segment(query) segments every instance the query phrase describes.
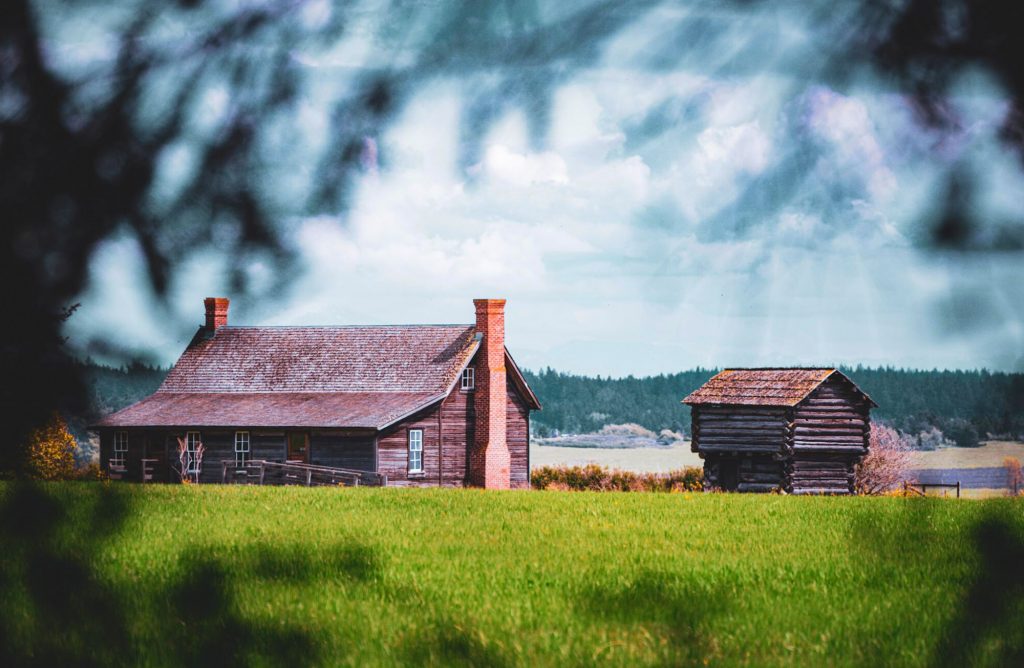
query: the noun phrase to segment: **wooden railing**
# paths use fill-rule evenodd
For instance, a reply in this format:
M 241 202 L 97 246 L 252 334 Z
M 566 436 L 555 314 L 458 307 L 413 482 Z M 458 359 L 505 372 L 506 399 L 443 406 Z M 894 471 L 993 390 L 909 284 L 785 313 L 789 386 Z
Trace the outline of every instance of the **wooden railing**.
M 232 484 L 329 486 L 384 486 L 387 482 L 386 476 L 372 472 L 330 467 L 317 466 L 296 462 L 281 463 L 262 460 L 253 460 L 241 466 L 232 460 L 222 460 L 222 483 Z
M 142 458 L 137 473 L 132 473 L 130 477 L 127 461 L 123 461 L 120 463 L 111 458 L 108 463 L 108 477 L 112 480 L 125 480 L 130 478 L 145 483 L 155 481 L 155 473 L 160 460 L 149 458 Z

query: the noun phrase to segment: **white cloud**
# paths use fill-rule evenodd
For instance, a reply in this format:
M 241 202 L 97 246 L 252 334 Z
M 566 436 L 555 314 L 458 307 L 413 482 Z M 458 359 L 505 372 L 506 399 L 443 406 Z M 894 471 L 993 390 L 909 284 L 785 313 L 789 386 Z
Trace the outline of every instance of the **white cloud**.
M 886 163 L 886 157 L 878 139 L 866 105 L 858 99 L 841 95 L 827 88 L 819 87 L 810 93 L 808 103 L 808 127 L 828 143 L 834 153 L 833 159 L 837 168 L 842 170 L 849 176 L 863 179 L 870 196 L 877 201 L 884 201 L 894 195 L 898 187 L 897 179 Z
M 500 184 L 506 184 L 520 187 L 543 183 L 564 184 L 568 182 L 567 166 L 563 158 L 553 151 L 535 154 L 524 154 L 515 152 L 503 145 L 497 144 L 487 148 L 483 161 L 472 169 Z
M 719 127 L 710 127 L 701 132 L 697 139 L 701 152 L 701 166 L 709 172 L 723 170 L 735 173 L 757 174 L 764 170 L 768 163 L 771 146 L 770 141 L 760 128 L 757 121 L 733 126 Z

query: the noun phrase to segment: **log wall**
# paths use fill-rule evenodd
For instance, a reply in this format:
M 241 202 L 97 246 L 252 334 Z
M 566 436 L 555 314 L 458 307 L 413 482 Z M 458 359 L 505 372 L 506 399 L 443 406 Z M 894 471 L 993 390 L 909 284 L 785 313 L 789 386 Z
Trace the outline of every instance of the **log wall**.
M 705 487 L 740 491 L 770 491 L 778 489 L 791 493 L 849 494 L 854 491 L 854 467 L 867 451 L 870 427 L 869 404 L 848 380 L 835 374 L 794 407 L 699 405 L 692 408 L 692 449 L 705 460 Z
M 796 407 L 793 452 L 790 468 L 790 490 L 794 493 L 822 493 L 845 494 L 854 492 L 854 466 L 867 452 L 870 426 L 869 405 L 848 381 L 838 376 L 833 376 L 815 390 Z
M 705 487 L 732 491 L 769 491 L 785 488 L 786 482 L 783 461 L 788 455 L 793 432 L 792 411 L 786 407 L 701 405 L 693 407 L 692 434 L 691 448 L 705 460 Z

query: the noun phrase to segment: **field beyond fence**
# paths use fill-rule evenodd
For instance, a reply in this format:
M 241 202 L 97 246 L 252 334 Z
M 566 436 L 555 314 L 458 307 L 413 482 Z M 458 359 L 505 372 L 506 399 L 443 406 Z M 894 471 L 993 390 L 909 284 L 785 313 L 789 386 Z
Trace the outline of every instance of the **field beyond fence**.
M 1023 651 L 1024 504 L 1010 499 L 973 502 L 890 498 L 818 498 L 754 495 L 560 493 L 520 491 L 144 486 L 67 483 L 34 488 L 0 487 L 4 558 L 0 572 L 2 663 L 193 665 L 197 663 L 291 665 L 680 665 L 1007 665 Z

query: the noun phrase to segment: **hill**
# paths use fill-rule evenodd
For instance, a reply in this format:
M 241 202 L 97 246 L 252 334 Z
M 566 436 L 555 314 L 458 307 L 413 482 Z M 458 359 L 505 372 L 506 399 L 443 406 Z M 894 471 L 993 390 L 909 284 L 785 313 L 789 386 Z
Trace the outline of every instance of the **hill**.
M 1024 375 L 978 371 L 931 371 L 858 367 L 841 369 L 880 405 L 873 415 L 907 433 L 923 436 L 921 446 L 928 447 L 928 439 L 946 438 L 962 445 L 976 445 L 979 437 L 994 436 L 1017 438 L 1024 433 Z M 543 404 L 543 411 L 533 416 L 534 429 L 540 435 L 594 432 L 609 424 L 635 423 L 656 432 L 665 429 L 690 433 L 690 410 L 679 401 L 717 373 L 717 369 L 697 369 L 671 374 L 640 378 L 629 376 L 625 378 L 589 377 L 548 370 L 523 373 Z

